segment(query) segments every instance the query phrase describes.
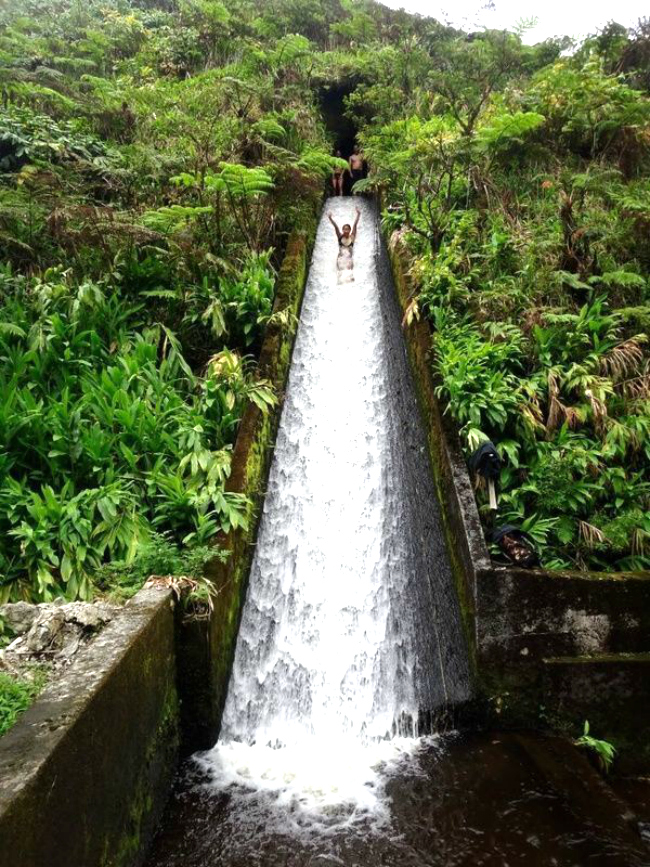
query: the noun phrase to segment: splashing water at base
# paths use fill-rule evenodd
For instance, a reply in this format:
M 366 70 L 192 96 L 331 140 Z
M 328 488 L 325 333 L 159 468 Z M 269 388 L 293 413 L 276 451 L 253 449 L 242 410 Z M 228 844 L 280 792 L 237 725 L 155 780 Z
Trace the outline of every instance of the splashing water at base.
M 361 746 L 354 740 L 327 740 L 275 748 L 238 742 L 227 742 L 197 761 L 198 767 L 207 774 L 207 787 L 228 790 L 233 798 L 236 813 L 248 812 L 248 822 L 263 820 L 266 829 L 285 833 L 289 830 L 304 837 L 330 830 L 352 829 L 359 824 L 364 831 L 386 829 L 390 823 L 389 799 L 386 794 L 386 784 L 393 776 L 397 775 L 424 741 L 413 738 L 395 738 Z
M 450 573 L 437 520 L 437 509 L 412 390 L 408 384 L 403 349 L 389 337 L 393 328 L 377 277 L 378 247 L 376 215 L 370 204 L 350 198 L 329 201 L 337 222 L 351 222 L 356 204 L 363 210 L 354 251 L 354 282 L 341 282 L 336 267 L 337 239 L 326 217 L 321 220 L 301 317 L 219 742 L 197 760 L 215 789 L 229 791 L 235 809 L 250 810 L 252 803 L 278 809 L 278 817 L 300 813 L 299 828 L 345 825 L 370 818 L 381 826 L 388 821 L 385 781 L 417 747 L 419 714 L 468 697 L 468 674 Z

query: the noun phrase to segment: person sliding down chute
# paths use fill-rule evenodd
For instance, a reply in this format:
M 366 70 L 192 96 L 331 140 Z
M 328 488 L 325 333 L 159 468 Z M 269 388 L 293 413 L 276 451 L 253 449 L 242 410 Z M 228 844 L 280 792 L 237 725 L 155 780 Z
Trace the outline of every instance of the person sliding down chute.
M 356 238 L 357 230 L 360 218 L 360 210 L 356 207 L 356 218 L 353 225 L 344 224 L 341 230 L 334 220 L 331 212 L 328 212 L 328 218 L 335 230 L 339 245 L 339 252 L 337 258 L 337 267 L 339 271 L 349 271 L 353 269 L 353 248 Z

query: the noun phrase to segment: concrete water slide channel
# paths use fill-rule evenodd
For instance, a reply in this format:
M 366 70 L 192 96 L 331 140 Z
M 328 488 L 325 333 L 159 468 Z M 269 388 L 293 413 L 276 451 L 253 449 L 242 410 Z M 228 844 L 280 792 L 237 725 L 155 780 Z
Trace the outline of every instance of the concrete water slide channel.
M 352 222 L 357 203 L 363 212 L 354 253 L 354 281 L 341 281 L 336 269 L 337 241 L 324 213 L 319 227 L 239 636 L 220 737 L 213 749 L 190 758 L 180 772 L 173 798 L 148 859 L 148 867 L 339 864 L 390 867 L 400 865 L 644 865 L 650 858 L 624 807 L 583 756 L 562 738 L 500 733 L 453 733 L 454 713 L 472 703 L 472 679 L 462 620 L 400 326 L 400 318 L 372 204 L 344 197 L 329 203 L 338 222 Z

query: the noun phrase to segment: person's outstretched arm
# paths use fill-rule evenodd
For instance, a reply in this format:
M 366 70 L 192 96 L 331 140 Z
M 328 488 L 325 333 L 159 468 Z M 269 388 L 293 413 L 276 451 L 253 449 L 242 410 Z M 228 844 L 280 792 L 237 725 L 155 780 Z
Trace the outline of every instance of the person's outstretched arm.
M 361 213 L 358 207 L 356 209 L 356 217 L 353 226 L 351 234 L 353 240 L 356 239 L 357 229 L 360 219 Z
M 334 220 L 331 212 L 328 212 L 328 218 L 334 228 L 335 231 L 338 239 L 340 240 L 341 236 L 341 234 L 340 230 L 338 226 Z

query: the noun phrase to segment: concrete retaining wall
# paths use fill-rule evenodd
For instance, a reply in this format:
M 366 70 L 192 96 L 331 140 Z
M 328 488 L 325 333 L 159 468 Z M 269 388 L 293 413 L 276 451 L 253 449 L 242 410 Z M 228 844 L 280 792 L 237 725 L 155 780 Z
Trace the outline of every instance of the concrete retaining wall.
M 650 749 L 646 719 L 650 694 L 650 573 L 556 572 L 499 567 L 492 563 L 486 546 L 471 483 L 455 427 L 444 415 L 436 396 L 431 364 L 431 333 L 428 323 L 419 320 L 405 328 L 406 343 L 421 408 L 427 423 L 430 455 L 445 519 L 445 530 L 480 691 L 487 703 L 487 717 L 514 725 L 551 725 L 577 736 L 585 719 L 598 723 L 595 733 L 618 743 L 629 766 L 650 768 Z M 389 247 L 396 291 L 402 310 L 406 309 L 415 292 L 409 274 L 409 258 L 396 235 Z
M 208 620 L 178 623 L 179 689 L 181 698 L 182 750 L 187 753 L 211 747 L 217 739 L 226 695 L 261 510 L 293 347 L 317 223 L 315 214 L 309 226 L 291 236 L 277 282 L 274 312 L 289 311 L 288 325 L 271 324 L 266 333 L 259 360 L 259 376 L 271 381 L 280 400 L 276 408 L 265 415 L 252 403 L 247 407 L 241 422 L 233 455 L 231 475 L 227 487 L 229 491 L 246 494 L 253 502 L 253 517 L 247 530 L 237 530 L 218 539 L 218 545 L 230 555 L 225 563 L 217 558 L 208 566 L 207 575 L 218 589 L 214 609 Z
M 518 659 L 540 660 L 548 657 L 597 654 L 639 653 L 650 649 L 650 575 L 641 573 L 585 573 L 493 568 L 479 572 L 477 586 L 478 633 L 482 659 L 496 666 Z
M 0 863 L 17 867 L 123 867 L 139 863 L 151 839 L 166 802 L 177 763 L 178 745 L 178 705 L 175 682 L 174 617 L 170 592 L 146 588 L 139 592 L 60 679 L 47 689 L 0 742 Z

